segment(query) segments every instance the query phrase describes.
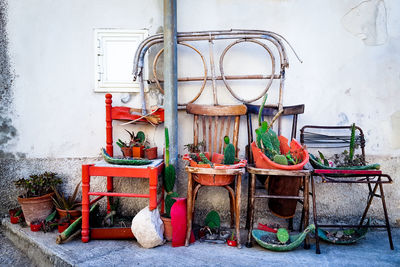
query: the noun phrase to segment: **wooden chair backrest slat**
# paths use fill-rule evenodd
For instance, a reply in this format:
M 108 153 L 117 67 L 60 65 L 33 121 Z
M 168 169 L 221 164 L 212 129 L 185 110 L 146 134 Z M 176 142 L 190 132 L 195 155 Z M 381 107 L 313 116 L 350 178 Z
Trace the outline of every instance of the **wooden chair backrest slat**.
M 224 140 L 225 135 L 229 137 L 236 150 L 236 157 L 238 153 L 237 146 L 240 120 L 240 116 L 246 114 L 247 110 L 245 105 L 224 106 L 220 105 L 214 106 L 192 104 L 188 104 L 186 109 L 187 113 L 194 115 L 193 129 L 194 137 L 194 145 L 197 145 L 204 140 L 205 144 L 204 150 L 209 152 L 222 154 L 225 147 Z

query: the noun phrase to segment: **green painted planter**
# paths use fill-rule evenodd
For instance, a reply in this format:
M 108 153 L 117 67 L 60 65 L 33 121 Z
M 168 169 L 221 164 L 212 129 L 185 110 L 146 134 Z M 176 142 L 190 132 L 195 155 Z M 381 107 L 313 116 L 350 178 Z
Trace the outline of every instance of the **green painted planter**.
M 331 233 L 335 233 L 340 230 L 333 231 L 327 231 L 323 229 L 319 228 L 318 229 L 318 236 L 323 240 L 329 243 L 336 244 L 346 245 L 355 243 L 359 240 L 365 237 L 368 231 L 368 228 L 358 228 L 360 229 L 354 228 L 356 229 L 351 228 L 348 230 L 354 230 L 355 233 L 359 236 L 352 239 L 344 241 L 336 240 L 337 241 L 328 238 L 327 235 L 329 232 Z M 370 221 L 369 219 L 366 225 L 368 225 L 369 227 Z M 315 232 L 315 230 L 312 231 Z
M 105 161 L 111 164 L 128 165 L 146 165 L 151 163 L 153 161 L 146 159 L 142 159 L 126 158 L 120 159 L 122 158 L 114 158 L 109 155 L 103 147 L 102 152 L 102 154 Z
M 309 155 L 310 157 L 309 159 L 312 166 L 316 169 L 338 170 L 378 170 L 380 169 L 380 165 L 378 164 L 372 164 L 364 166 L 360 166 L 344 167 L 332 167 L 326 166 L 317 161 L 316 157 L 310 153 Z M 343 176 L 343 174 L 340 175 Z
M 273 244 L 267 243 L 261 240 L 261 236 L 267 235 L 272 237 L 276 236 L 276 234 L 261 230 L 254 230 L 252 231 L 252 235 L 257 243 L 261 246 L 269 250 L 280 252 L 289 251 L 293 250 L 300 246 L 306 237 L 308 233 L 309 233 L 315 229 L 315 225 L 311 224 L 301 233 L 294 235 L 290 235 L 290 239 L 291 243 L 286 245 L 284 243 L 283 245 Z

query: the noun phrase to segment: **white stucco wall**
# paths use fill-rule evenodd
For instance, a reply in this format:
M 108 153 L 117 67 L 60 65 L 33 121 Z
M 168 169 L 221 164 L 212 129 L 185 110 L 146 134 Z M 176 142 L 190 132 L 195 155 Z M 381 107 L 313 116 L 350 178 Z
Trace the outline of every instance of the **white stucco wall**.
M 274 31 L 286 37 L 305 63 L 301 64 L 287 47 L 290 65 L 287 71 L 284 105 L 305 103 L 306 111 L 299 119 L 299 125 L 314 124 L 347 125 L 354 122 L 363 128 L 367 139 L 367 153 L 372 156 L 372 161 L 389 158 L 389 168 L 393 177 L 400 175 L 400 170 L 394 164 L 400 155 L 400 107 L 399 103 L 400 93 L 400 2 L 395 0 L 378 1 L 370 0 L 359 6 L 362 0 L 336 1 L 320 0 L 298 1 L 256 0 L 252 1 L 224 0 L 178 1 L 178 31 L 193 31 L 223 29 L 257 29 Z M 139 1 L 125 0 L 73 0 L 65 1 L 43 0 L 9 0 L 8 5 L 8 33 L 11 62 L 16 75 L 13 88 L 14 100 L 13 124 L 17 129 L 17 137 L 7 145 L 11 153 L 23 153 L 28 158 L 65 158 L 96 157 L 105 142 L 104 111 L 104 93 L 94 93 L 93 28 L 104 28 L 149 29 L 150 34 L 154 34 L 162 25 L 162 0 Z M 230 72 L 265 72 L 269 70 L 256 48 L 247 59 L 240 53 L 226 60 Z M 179 150 L 183 154 L 183 145 L 191 141 L 191 118 L 180 111 L 179 120 Z M 201 66 L 193 65 L 188 53 L 181 49 L 181 55 L 188 55 L 189 60 L 180 59 L 179 74 L 194 73 L 201 74 Z M 388 197 L 394 201 L 390 209 L 399 219 L 399 186 L 396 184 L 389 189 Z M 158 146 L 160 151 L 163 144 L 163 133 L 161 125 L 156 130 L 146 125 L 145 130 Z M 225 90 L 222 83 L 218 83 L 220 103 L 238 103 Z M 245 125 L 242 124 L 239 147 L 245 148 L 246 140 Z M 204 95 L 198 102 L 205 103 L 210 101 L 210 82 Z M 140 100 L 138 94 L 133 94 L 129 105 L 139 107 Z M 256 91 L 261 89 L 250 83 L 242 87 Z M 127 95 L 115 94 L 114 100 L 120 105 L 120 98 Z M 365 31 L 366 35 L 356 35 L 357 29 Z M 371 31 L 369 27 L 376 24 L 375 31 Z M 241 63 L 238 68 L 232 67 L 236 63 Z M 131 128 L 137 131 L 137 125 Z M 200 60 L 194 56 L 192 60 Z M 122 127 L 118 130 L 122 135 Z

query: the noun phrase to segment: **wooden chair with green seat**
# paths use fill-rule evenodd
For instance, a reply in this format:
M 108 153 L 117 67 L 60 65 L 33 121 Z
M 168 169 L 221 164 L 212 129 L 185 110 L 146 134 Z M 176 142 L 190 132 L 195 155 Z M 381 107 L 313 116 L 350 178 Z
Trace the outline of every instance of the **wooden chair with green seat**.
M 207 105 L 187 104 L 186 113 L 193 115 L 194 119 L 193 123 L 194 137 L 193 141 L 195 146 L 204 140 L 205 146 L 204 150 L 210 152 L 210 156 L 214 153 L 222 154 L 224 147 L 224 137 L 228 136 L 235 148 L 237 158 L 238 152 L 237 146 L 240 120 L 240 116 L 245 115 L 247 110 L 245 105 L 234 105 L 230 106 L 216 105 Z M 185 170 L 188 174 L 187 197 L 187 232 L 185 245 L 188 246 L 192 225 L 195 201 L 200 188 L 204 186 L 221 186 L 228 190 L 230 199 L 231 227 L 235 226 L 236 235 L 238 243 L 238 247 L 240 247 L 240 211 L 241 189 L 241 178 L 245 171 L 244 168 L 236 169 L 224 169 L 202 168 L 186 166 Z M 229 181 L 219 181 L 220 178 L 228 175 L 233 178 Z M 204 180 L 202 177 L 211 178 Z

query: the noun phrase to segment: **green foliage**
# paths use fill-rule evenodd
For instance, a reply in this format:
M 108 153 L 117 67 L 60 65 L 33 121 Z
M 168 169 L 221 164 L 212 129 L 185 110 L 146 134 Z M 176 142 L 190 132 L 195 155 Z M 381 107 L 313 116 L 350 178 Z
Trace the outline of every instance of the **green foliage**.
M 211 229 L 215 229 L 220 227 L 220 217 L 218 213 L 214 209 L 207 214 L 205 221 L 205 225 L 209 227 Z
M 286 243 L 289 239 L 289 235 L 288 231 L 284 228 L 279 228 L 277 232 L 277 239 L 282 243 Z
M 166 216 L 170 218 L 170 211 L 172 206 L 175 202 L 176 200 L 172 198 L 180 196 L 175 192 L 173 192 L 176 176 L 176 172 L 175 168 L 171 163 L 170 165 L 169 150 L 169 135 L 168 128 L 165 128 L 165 160 L 166 164 L 164 176 L 164 187 L 167 192 L 167 195 L 165 199 L 165 204 Z
M 322 161 L 321 164 L 323 161 L 323 165 L 328 166 L 329 166 L 329 162 L 328 161 L 325 157 L 322 152 L 318 151 L 319 154 L 321 159 L 320 161 Z
M 135 135 L 134 131 L 131 132 L 126 129 L 125 130 L 130 136 L 129 148 L 130 147 L 144 146 L 146 138 L 144 132 L 142 131 L 138 131 L 136 135 Z M 129 145 L 125 145 L 127 144 L 119 139 L 118 140 L 117 145 L 122 146 L 120 145 L 127 146 Z M 119 145 L 118 143 L 119 141 Z
M 353 123 L 352 126 L 351 130 L 351 134 L 349 150 L 350 151 L 349 154 L 349 160 L 352 161 L 353 161 L 355 146 L 355 123 Z
M 64 210 L 72 210 L 78 206 L 80 206 L 80 203 L 77 203 L 76 199 L 78 191 L 79 191 L 80 181 L 76 186 L 74 191 L 72 195 L 68 197 L 65 196 L 64 193 L 59 193 L 55 186 L 52 186 L 52 188 L 55 193 L 55 198 L 52 197 L 54 203 L 57 208 Z
M 230 140 L 228 136 L 225 136 L 224 139 L 225 144 L 229 144 L 230 142 Z
M 262 120 L 262 113 L 268 96 L 266 93 L 265 96 L 263 98 L 262 103 L 259 110 L 258 118 L 259 126 L 261 126 Z M 265 129 L 264 133 L 266 131 Z
M 273 160 L 274 156 L 278 154 L 280 154 L 280 143 L 278 138 L 275 132 L 271 129 L 267 130 L 269 126 L 268 123 L 264 121 L 264 122 L 261 123 L 261 127 L 259 127 L 256 131 L 257 138 L 257 142 L 259 146 L 263 151 L 266 156 L 272 160 Z
M 171 193 L 168 193 L 165 199 L 165 216 L 170 218 L 170 213 L 172 205 L 176 202 L 176 200 L 172 198 L 177 197 L 179 197 L 178 193 L 174 192 L 169 192 Z
M 49 172 L 45 172 L 45 173 L 37 175 L 30 175 L 28 179 L 22 178 L 14 182 L 16 187 L 24 190 L 23 197 L 27 198 L 34 197 L 42 196 L 49 193 L 53 191 L 52 187 L 62 183 L 61 178 L 56 177 L 56 173 Z
M 173 165 L 169 165 L 165 167 L 165 172 L 164 187 L 167 192 L 167 193 L 173 191 L 174 185 L 175 183 L 176 173 L 175 169 Z
M 285 155 L 278 155 L 278 154 L 274 156 L 273 160 L 274 162 L 279 164 L 282 165 L 288 165 L 288 161 Z
M 189 144 L 184 145 L 184 148 L 188 150 L 189 153 L 199 153 L 204 150 L 206 144 L 204 140 L 202 141 L 196 145 L 194 144 L 195 143 Z
M 200 153 L 199 156 L 201 160 L 204 164 L 210 164 L 211 167 L 214 167 L 214 164 L 206 157 L 204 153 Z

